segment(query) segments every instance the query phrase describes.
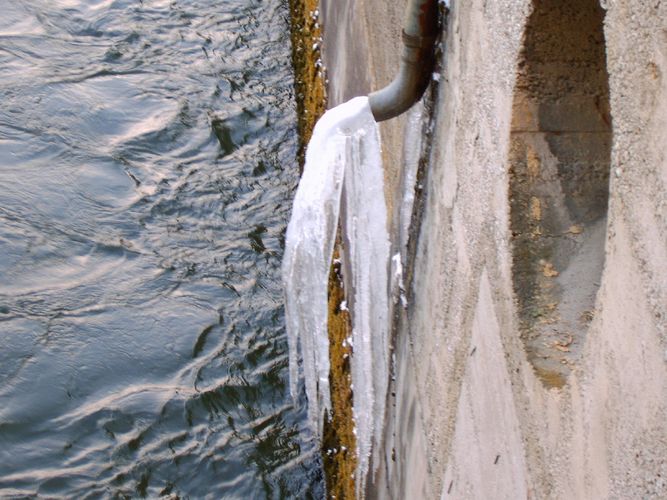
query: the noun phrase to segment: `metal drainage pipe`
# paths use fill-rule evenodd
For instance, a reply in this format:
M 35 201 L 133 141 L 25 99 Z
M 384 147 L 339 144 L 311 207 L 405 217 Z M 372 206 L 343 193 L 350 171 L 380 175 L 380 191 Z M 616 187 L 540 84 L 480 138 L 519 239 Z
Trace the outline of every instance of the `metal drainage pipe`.
M 434 45 L 438 32 L 438 0 L 409 0 L 402 34 L 403 46 L 399 71 L 394 80 L 386 87 L 369 95 L 369 102 L 372 113 L 377 122 L 384 121 L 399 115 L 406 111 L 421 98 L 430 81 L 434 64 Z

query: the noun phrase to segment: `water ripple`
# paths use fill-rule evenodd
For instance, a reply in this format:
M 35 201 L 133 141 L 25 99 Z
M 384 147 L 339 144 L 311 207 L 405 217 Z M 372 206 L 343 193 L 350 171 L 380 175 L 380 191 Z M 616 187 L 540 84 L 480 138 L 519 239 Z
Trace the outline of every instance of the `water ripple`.
M 304 428 L 304 404 L 293 407 L 286 391 L 287 357 L 279 274 L 284 235 L 296 173 L 295 162 L 296 135 L 286 19 L 288 5 L 282 0 L 179 1 L 132 0 L 4 2 L 0 27 L 0 256 L 0 497 L 96 498 L 109 497 L 273 498 L 323 496 L 317 446 Z

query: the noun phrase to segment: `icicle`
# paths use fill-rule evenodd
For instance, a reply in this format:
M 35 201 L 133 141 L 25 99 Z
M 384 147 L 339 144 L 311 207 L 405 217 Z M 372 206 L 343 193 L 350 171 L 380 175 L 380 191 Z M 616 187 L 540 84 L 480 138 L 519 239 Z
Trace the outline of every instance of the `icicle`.
M 329 348 L 327 326 L 327 283 L 341 205 L 344 244 L 343 271 L 353 328 L 351 342 L 353 349 L 351 364 L 353 384 L 353 411 L 356 427 L 358 463 L 356 472 L 358 493 L 363 490 L 373 445 L 379 443 L 384 415 L 389 372 L 388 317 L 388 280 L 389 248 L 379 134 L 366 97 L 359 97 L 329 111 L 317 123 L 307 150 L 304 172 L 295 197 L 292 216 L 287 230 L 283 268 L 290 369 L 290 391 L 296 399 L 298 374 L 298 347 L 301 354 L 311 426 L 321 432 L 322 413 L 330 408 L 329 369 Z
M 339 215 L 340 200 L 346 161 L 347 137 L 355 132 L 370 113 L 366 96 L 352 100 L 327 112 L 317 123 L 307 150 L 305 168 L 294 200 L 292 216 L 287 230 L 283 266 L 283 281 L 285 292 L 287 330 L 289 347 L 290 387 L 292 397 L 296 398 L 296 388 L 298 377 L 298 345 L 303 359 L 303 369 L 309 406 L 309 419 L 313 428 L 320 430 L 323 410 L 330 408 L 329 376 L 329 356 L 327 326 L 327 283 Z
M 345 271 L 349 271 L 346 281 L 346 288 L 352 320 L 353 352 L 351 366 L 353 386 L 353 411 L 357 429 L 358 464 L 356 477 L 357 497 L 363 491 L 373 444 L 379 444 L 385 410 L 385 402 L 388 380 L 388 326 L 388 280 L 389 248 L 384 191 L 384 175 L 382 167 L 378 127 L 369 113 L 363 127 L 348 139 L 348 162 L 344 181 L 342 226 L 343 230 Z
M 417 173 L 422 150 L 422 134 L 424 115 L 424 106 L 421 100 L 408 112 L 407 123 L 405 128 L 404 155 L 405 161 L 401 179 L 402 193 L 402 201 L 400 207 L 400 224 L 399 241 L 402 261 L 405 261 L 410 229 L 412 222 L 412 215 L 415 198 L 415 192 Z

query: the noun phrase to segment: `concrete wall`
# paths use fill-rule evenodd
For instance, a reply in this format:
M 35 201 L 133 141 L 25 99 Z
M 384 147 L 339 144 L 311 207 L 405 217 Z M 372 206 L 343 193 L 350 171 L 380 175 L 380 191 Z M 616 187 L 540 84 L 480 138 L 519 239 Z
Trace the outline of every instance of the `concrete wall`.
M 399 61 L 402 23 L 406 0 L 396 0 L 389 2 L 378 0 L 321 0 L 324 35 L 324 58 L 328 73 L 328 106 L 333 107 L 354 97 L 367 94 L 386 85 L 393 79 Z M 391 209 L 400 177 L 402 157 L 402 135 L 407 119 L 403 116 L 382 124 L 382 132 L 384 144 L 383 152 L 387 183 L 386 196 Z
M 579 55 L 587 39 L 568 32 L 578 16 L 566 17 L 587 2 L 562 1 L 564 31 L 559 37 L 557 21 L 547 23 L 556 31 L 543 37 L 551 46 L 548 58 L 524 46 L 524 32 L 539 25 L 539 11 L 552 0 L 453 0 L 439 90 L 421 228 L 417 241 L 409 303 L 395 335 L 396 377 L 392 384 L 385 443 L 369 495 L 390 498 L 667 498 L 667 1 L 607 0 L 603 4 L 609 110 L 583 87 L 595 76 L 567 76 L 591 63 Z M 583 320 L 572 332 L 548 330 L 563 328 L 551 315 L 537 316 L 542 343 L 550 347 L 544 354 L 563 365 L 557 383 L 541 369 L 522 329 L 522 281 L 516 271 L 520 238 L 537 227 L 534 219 L 527 229 L 511 221 L 522 205 L 511 205 L 523 195 L 530 216 L 535 192 L 518 192 L 510 173 L 531 160 L 544 172 L 532 188 L 549 180 L 561 186 L 562 207 L 573 210 L 572 192 L 599 197 L 599 177 L 592 189 L 569 189 L 573 184 L 585 186 L 590 172 L 600 172 L 608 189 L 607 212 L 590 219 L 563 219 L 578 227 L 568 233 L 568 245 L 581 252 L 595 222 L 603 219 L 598 263 L 602 271 L 587 274 L 588 262 L 574 273 L 571 258 L 537 261 L 532 270 L 561 293 L 547 305 L 551 311 L 562 311 L 568 291 L 590 287 L 592 305 L 578 311 Z M 322 2 L 331 105 L 384 84 L 392 77 L 398 55 L 399 27 L 404 3 L 375 0 L 329 0 Z M 401 117 L 381 128 L 391 205 L 397 198 L 407 119 Z M 552 69 L 532 73 L 546 79 L 541 88 L 568 89 L 567 98 L 548 98 L 546 91 L 527 101 L 526 66 Z M 511 152 L 518 133 L 542 133 L 538 142 L 517 156 Z M 572 121 L 573 114 L 582 117 L 573 131 L 548 127 L 561 116 Z M 597 133 L 597 147 L 577 140 L 587 132 Z M 526 117 L 537 116 L 533 130 L 518 127 Z M 548 211 L 558 204 L 544 195 L 539 208 Z M 557 176 L 578 167 L 575 177 Z M 607 160 L 603 151 L 611 129 Z

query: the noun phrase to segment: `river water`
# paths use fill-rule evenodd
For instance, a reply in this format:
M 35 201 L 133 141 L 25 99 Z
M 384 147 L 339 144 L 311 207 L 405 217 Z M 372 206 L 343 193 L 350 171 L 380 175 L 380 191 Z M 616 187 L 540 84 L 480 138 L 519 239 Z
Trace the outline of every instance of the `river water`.
M 303 395 L 295 408 L 288 393 L 288 358 L 280 275 L 285 230 L 297 177 L 295 121 L 286 0 L 88 0 L 0 0 L 0 463 L 0 497 L 88 498 L 127 497 L 252 498 L 323 497 L 323 484 L 317 446 L 308 431 Z

